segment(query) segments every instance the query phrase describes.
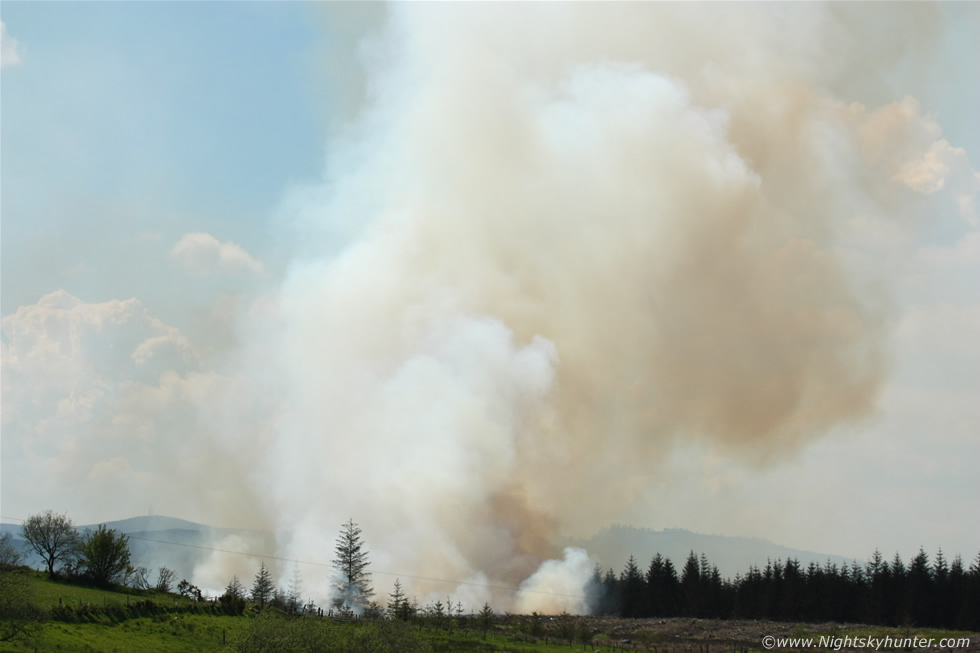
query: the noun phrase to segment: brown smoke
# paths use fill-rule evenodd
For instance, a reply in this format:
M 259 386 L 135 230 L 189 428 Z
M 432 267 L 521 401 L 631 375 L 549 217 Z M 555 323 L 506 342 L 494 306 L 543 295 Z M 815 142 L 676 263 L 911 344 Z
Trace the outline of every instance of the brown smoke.
M 883 9 L 805 5 L 556 4 L 521 5 L 396 4 L 382 37 L 372 42 L 363 112 L 331 154 L 325 186 L 304 216 L 303 238 L 337 254 L 296 261 L 278 299 L 284 414 L 274 456 L 283 525 L 298 531 L 297 549 L 325 539 L 351 513 L 375 539 L 381 564 L 433 577 L 518 583 L 556 552 L 554 534 L 589 530 L 644 509 L 629 498 L 679 440 L 708 443 L 741 462 L 770 465 L 831 429 L 872 415 L 885 371 L 885 302 L 872 277 L 853 263 L 846 226 L 859 217 L 889 218 L 897 203 L 914 212 L 913 168 L 937 136 L 917 109 L 869 111 L 846 92 L 860 75 L 879 75 L 888 61 L 866 58 L 861 29 Z M 297 506 L 285 498 L 300 495 L 338 497 L 343 505 Z M 292 466 L 320 465 L 318 473 L 292 473 Z M 932 21 L 896 21 L 907 32 Z M 415 592 L 441 591 L 420 580 Z

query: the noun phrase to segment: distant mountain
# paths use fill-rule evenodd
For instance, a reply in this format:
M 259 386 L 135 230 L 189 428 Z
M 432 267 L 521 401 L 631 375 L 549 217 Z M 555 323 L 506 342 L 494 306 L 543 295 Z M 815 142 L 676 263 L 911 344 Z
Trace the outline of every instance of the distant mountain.
M 174 571 L 178 579 L 192 579 L 196 567 L 207 562 L 213 554 L 274 555 L 276 540 L 272 533 L 243 529 L 217 528 L 167 516 L 142 516 L 106 523 L 107 527 L 129 536 L 131 563 L 134 567 L 144 566 L 149 569 L 151 582 L 156 580 L 158 567 L 168 567 Z M 12 544 L 25 555 L 25 563 L 35 568 L 42 568 L 42 559 L 34 553 L 23 539 L 20 524 L 0 524 L 0 532 L 13 534 Z M 78 530 L 83 533 L 97 528 L 99 524 L 79 525 Z
M 767 562 L 795 558 L 806 567 L 811 561 L 822 565 L 829 561 L 838 565 L 851 563 L 843 557 L 787 548 L 764 539 L 701 534 L 681 529 L 665 529 L 661 531 L 613 524 L 587 539 L 564 538 L 559 545 L 582 547 L 606 569 L 611 568 L 618 574 L 632 554 L 644 571 L 657 552 L 671 560 L 679 574 L 691 550 L 698 555 L 704 553 L 711 564 L 716 565 L 724 577 L 732 578 L 737 574 L 745 574 L 750 566 L 764 567 Z M 250 555 L 275 555 L 276 539 L 273 533 L 243 529 L 217 528 L 167 516 L 142 516 L 107 523 L 108 527 L 129 535 L 133 566 L 147 566 L 154 581 L 158 567 L 165 566 L 175 571 L 178 578 L 192 579 L 195 568 L 207 562 L 212 555 L 242 553 Z M 14 544 L 27 554 L 27 563 L 36 568 L 41 566 L 41 559 L 31 552 L 22 538 L 20 525 L 0 523 L 0 532 L 11 532 Z M 78 530 L 96 529 L 97 525 L 83 525 Z M 331 543 L 324 543 L 328 550 Z
M 562 545 L 584 548 L 605 568 L 611 568 L 618 574 L 624 568 L 629 557 L 633 555 L 641 569 L 645 570 L 656 553 L 671 559 L 679 574 L 691 551 L 698 555 L 704 553 L 711 564 L 716 565 L 723 576 L 731 578 L 738 574 L 744 575 L 751 566 L 764 567 L 768 561 L 796 559 L 805 567 L 812 561 L 822 565 L 829 561 L 838 565 L 851 562 L 843 557 L 794 549 L 779 545 L 764 539 L 743 537 L 701 534 L 681 529 L 654 530 L 621 525 L 614 525 L 603 529 L 588 539 L 567 539 Z
M 106 522 L 107 527 L 121 533 L 127 534 L 131 533 L 157 531 L 172 530 L 201 531 L 213 530 L 211 527 L 181 519 L 164 516 L 152 515 L 150 516 L 140 516 L 112 522 Z M 99 524 L 79 526 L 80 531 L 97 528 Z

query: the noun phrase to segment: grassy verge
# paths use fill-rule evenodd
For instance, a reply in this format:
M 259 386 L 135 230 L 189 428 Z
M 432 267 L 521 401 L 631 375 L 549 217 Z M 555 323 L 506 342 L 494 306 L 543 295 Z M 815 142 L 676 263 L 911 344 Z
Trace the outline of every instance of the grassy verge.
M 107 591 L 48 580 L 43 574 L 30 573 L 28 577 L 35 603 L 52 617 L 43 626 L 40 637 L 31 642 L 0 642 L 0 653 L 24 653 L 30 651 L 89 652 L 187 652 L 232 651 L 235 640 L 248 634 L 255 645 L 245 651 L 277 650 L 267 645 L 287 631 L 297 637 L 315 638 L 326 646 L 317 650 L 350 650 L 394 653 L 408 650 L 429 653 L 553 653 L 582 650 L 653 650 L 659 653 L 695 653 L 704 645 L 704 653 L 728 653 L 734 645 L 714 638 L 714 633 L 692 638 L 668 637 L 652 628 L 629 629 L 631 643 L 623 647 L 621 630 L 595 631 L 593 645 L 554 639 L 559 630 L 546 626 L 536 639 L 529 636 L 522 618 L 497 619 L 485 638 L 481 631 L 454 627 L 453 631 L 394 622 L 360 621 L 346 624 L 324 619 L 298 620 L 275 616 L 270 610 L 258 615 L 251 608 L 242 616 L 226 616 L 215 604 L 201 603 L 170 594 L 133 590 Z M 821 636 L 858 638 L 933 639 L 976 637 L 976 633 L 929 629 L 799 624 L 793 627 L 785 624 L 786 636 L 819 640 Z M 743 649 L 740 642 L 737 650 L 763 653 L 755 645 Z M 473 621 L 461 620 L 461 625 L 472 628 Z
M 83 605 L 101 606 L 114 605 L 126 605 L 132 602 L 150 600 L 158 603 L 179 606 L 191 604 L 190 599 L 172 594 L 146 590 L 125 589 L 121 590 L 105 590 L 47 579 L 47 574 L 32 571 L 32 585 L 35 602 L 43 608 L 50 609 L 60 605 L 75 607 Z
M 47 622 L 37 645 L 36 651 L 59 651 L 65 653 L 179 652 L 216 651 L 228 650 L 224 642 L 232 642 L 236 635 L 246 626 L 246 619 L 242 617 L 183 615 L 175 617 L 131 619 L 118 624 L 71 623 Z M 34 644 L 16 643 L 0 644 L 0 651 L 21 653 L 35 650 Z

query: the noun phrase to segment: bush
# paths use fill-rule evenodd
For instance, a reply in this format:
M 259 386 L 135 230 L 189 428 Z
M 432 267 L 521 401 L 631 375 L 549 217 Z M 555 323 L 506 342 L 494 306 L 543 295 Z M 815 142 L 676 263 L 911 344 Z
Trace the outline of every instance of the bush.
M 114 584 L 122 582 L 130 570 L 130 554 L 127 534 L 117 534 L 114 529 L 108 529 L 105 524 L 101 524 L 95 532 L 89 533 L 83 538 L 80 550 L 82 558 L 81 565 L 85 576 L 98 587 L 108 587 Z
M 0 641 L 23 641 L 28 643 L 35 642 L 40 635 L 45 617 L 44 611 L 34 603 L 33 589 L 27 572 L 18 569 L 10 571 L 6 570 L 0 572 Z
M 219 597 L 219 605 L 222 612 L 227 615 L 232 616 L 239 616 L 245 613 L 246 602 L 243 597 L 227 593 Z

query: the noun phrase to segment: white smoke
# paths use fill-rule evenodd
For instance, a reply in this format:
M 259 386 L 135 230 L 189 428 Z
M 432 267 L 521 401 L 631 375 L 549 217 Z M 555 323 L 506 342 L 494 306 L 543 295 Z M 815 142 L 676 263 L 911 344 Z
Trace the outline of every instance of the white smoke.
M 862 51 L 851 39 L 865 14 L 821 6 L 564 5 L 396 5 L 367 62 L 369 102 L 331 151 L 322 187 L 297 191 L 284 205 L 302 240 L 269 320 L 251 323 L 251 347 L 265 352 L 281 405 L 275 440 L 266 443 L 261 476 L 276 529 L 293 531 L 286 557 L 322 559 L 342 522 L 351 517 L 362 525 L 377 570 L 410 570 L 409 592 L 424 598 L 462 592 L 464 587 L 424 579 L 486 579 L 490 585 L 522 585 L 517 595 L 490 590 L 497 607 L 585 610 L 577 597 L 592 568 L 583 552 L 569 552 L 557 562 L 556 532 L 581 532 L 629 513 L 631 491 L 679 439 L 709 442 L 746 461 L 768 464 L 835 426 L 871 415 L 883 379 L 886 312 L 873 275 L 849 258 L 863 243 L 844 239 L 855 218 L 902 221 L 917 211 L 917 197 L 943 188 L 957 157 L 911 99 L 870 110 L 833 93 L 848 87 L 853 68 L 840 64 L 831 42 Z M 724 31 L 703 32 L 708 22 L 728 25 Z
M 535 573 L 521 584 L 515 603 L 516 612 L 524 614 L 535 612 L 552 615 L 564 612 L 571 614 L 588 614 L 589 607 L 585 593 L 585 588 L 593 573 L 596 563 L 585 550 L 574 548 L 565 548 L 562 560 L 546 560 Z
M 248 515 L 249 524 L 282 534 L 279 557 L 328 564 L 340 525 L 351 518 L 361 526 L 380 602 L 398 575 L 409 596 L 424 601 L 449 595 L 475 609 L 487 599 L 498 609 L 582 612 L 582 588 L 593 567 L 583 551 L 558 551 L 556 534 L 584 534 L 647 509 L 633 502 L 677 443 L 703 443 L 725 459 L 761 466 L 776 463 L 833 428 L 871 417 L 887 372 L 888 280 L 881 277 L 876 238 L 918 223 L 931 207 L 952 197 L 964 219 L 975 220 L 976 173 L 919 102 L 880 83 L 903 47 L 926 53 L 936 10 L 930 6 L 625 3 L 407 3 L 391 6 L 385 27 L 364 49 L 364 99 L 355 120 L 329 145 L 325 179 L 285 198 L 278 227 L 295 235 L 294 257 L 280 286 L 251 303 L 237 333 L 241 346 L 217 372 L 196 370 L 197 357 L 161 375 L 153 362 L 191 349 L 177 334 L 128 305 L 102 307 L 144 321 L 121 413 L 144 427 L 154 456 L 170 431 L 195 433 L 175 455 L 182 478 L 207 478 L 213 523 Z M 230 243 L 196 236 L 175 247 L 174 256 L 203 270 L 263 271 L 261 262 Z M 20 361 L 44 352 L 16 330 L 33 318 L 26 312 L 4 319 L 5 420 L 9 378 L 21 379 Z M 329 566 L 303 569 L 304 592 L 322 601 L 330 592 Z M 216 555 L 194 575 L 210 587 L 242 570 Z M 105 457 L 99 469 L 103 477 L 127 471 L 116 457 Z M 79 381 L 98 397 L 77 396 L 79 411 L 111 392 Z M 200 481 L 172 490 L 177 496 L 203 497 Z M 77 323 L 84 307 L 70 305 L 58 314 Z M 133 427 L 117 420 L 105 432 Z

